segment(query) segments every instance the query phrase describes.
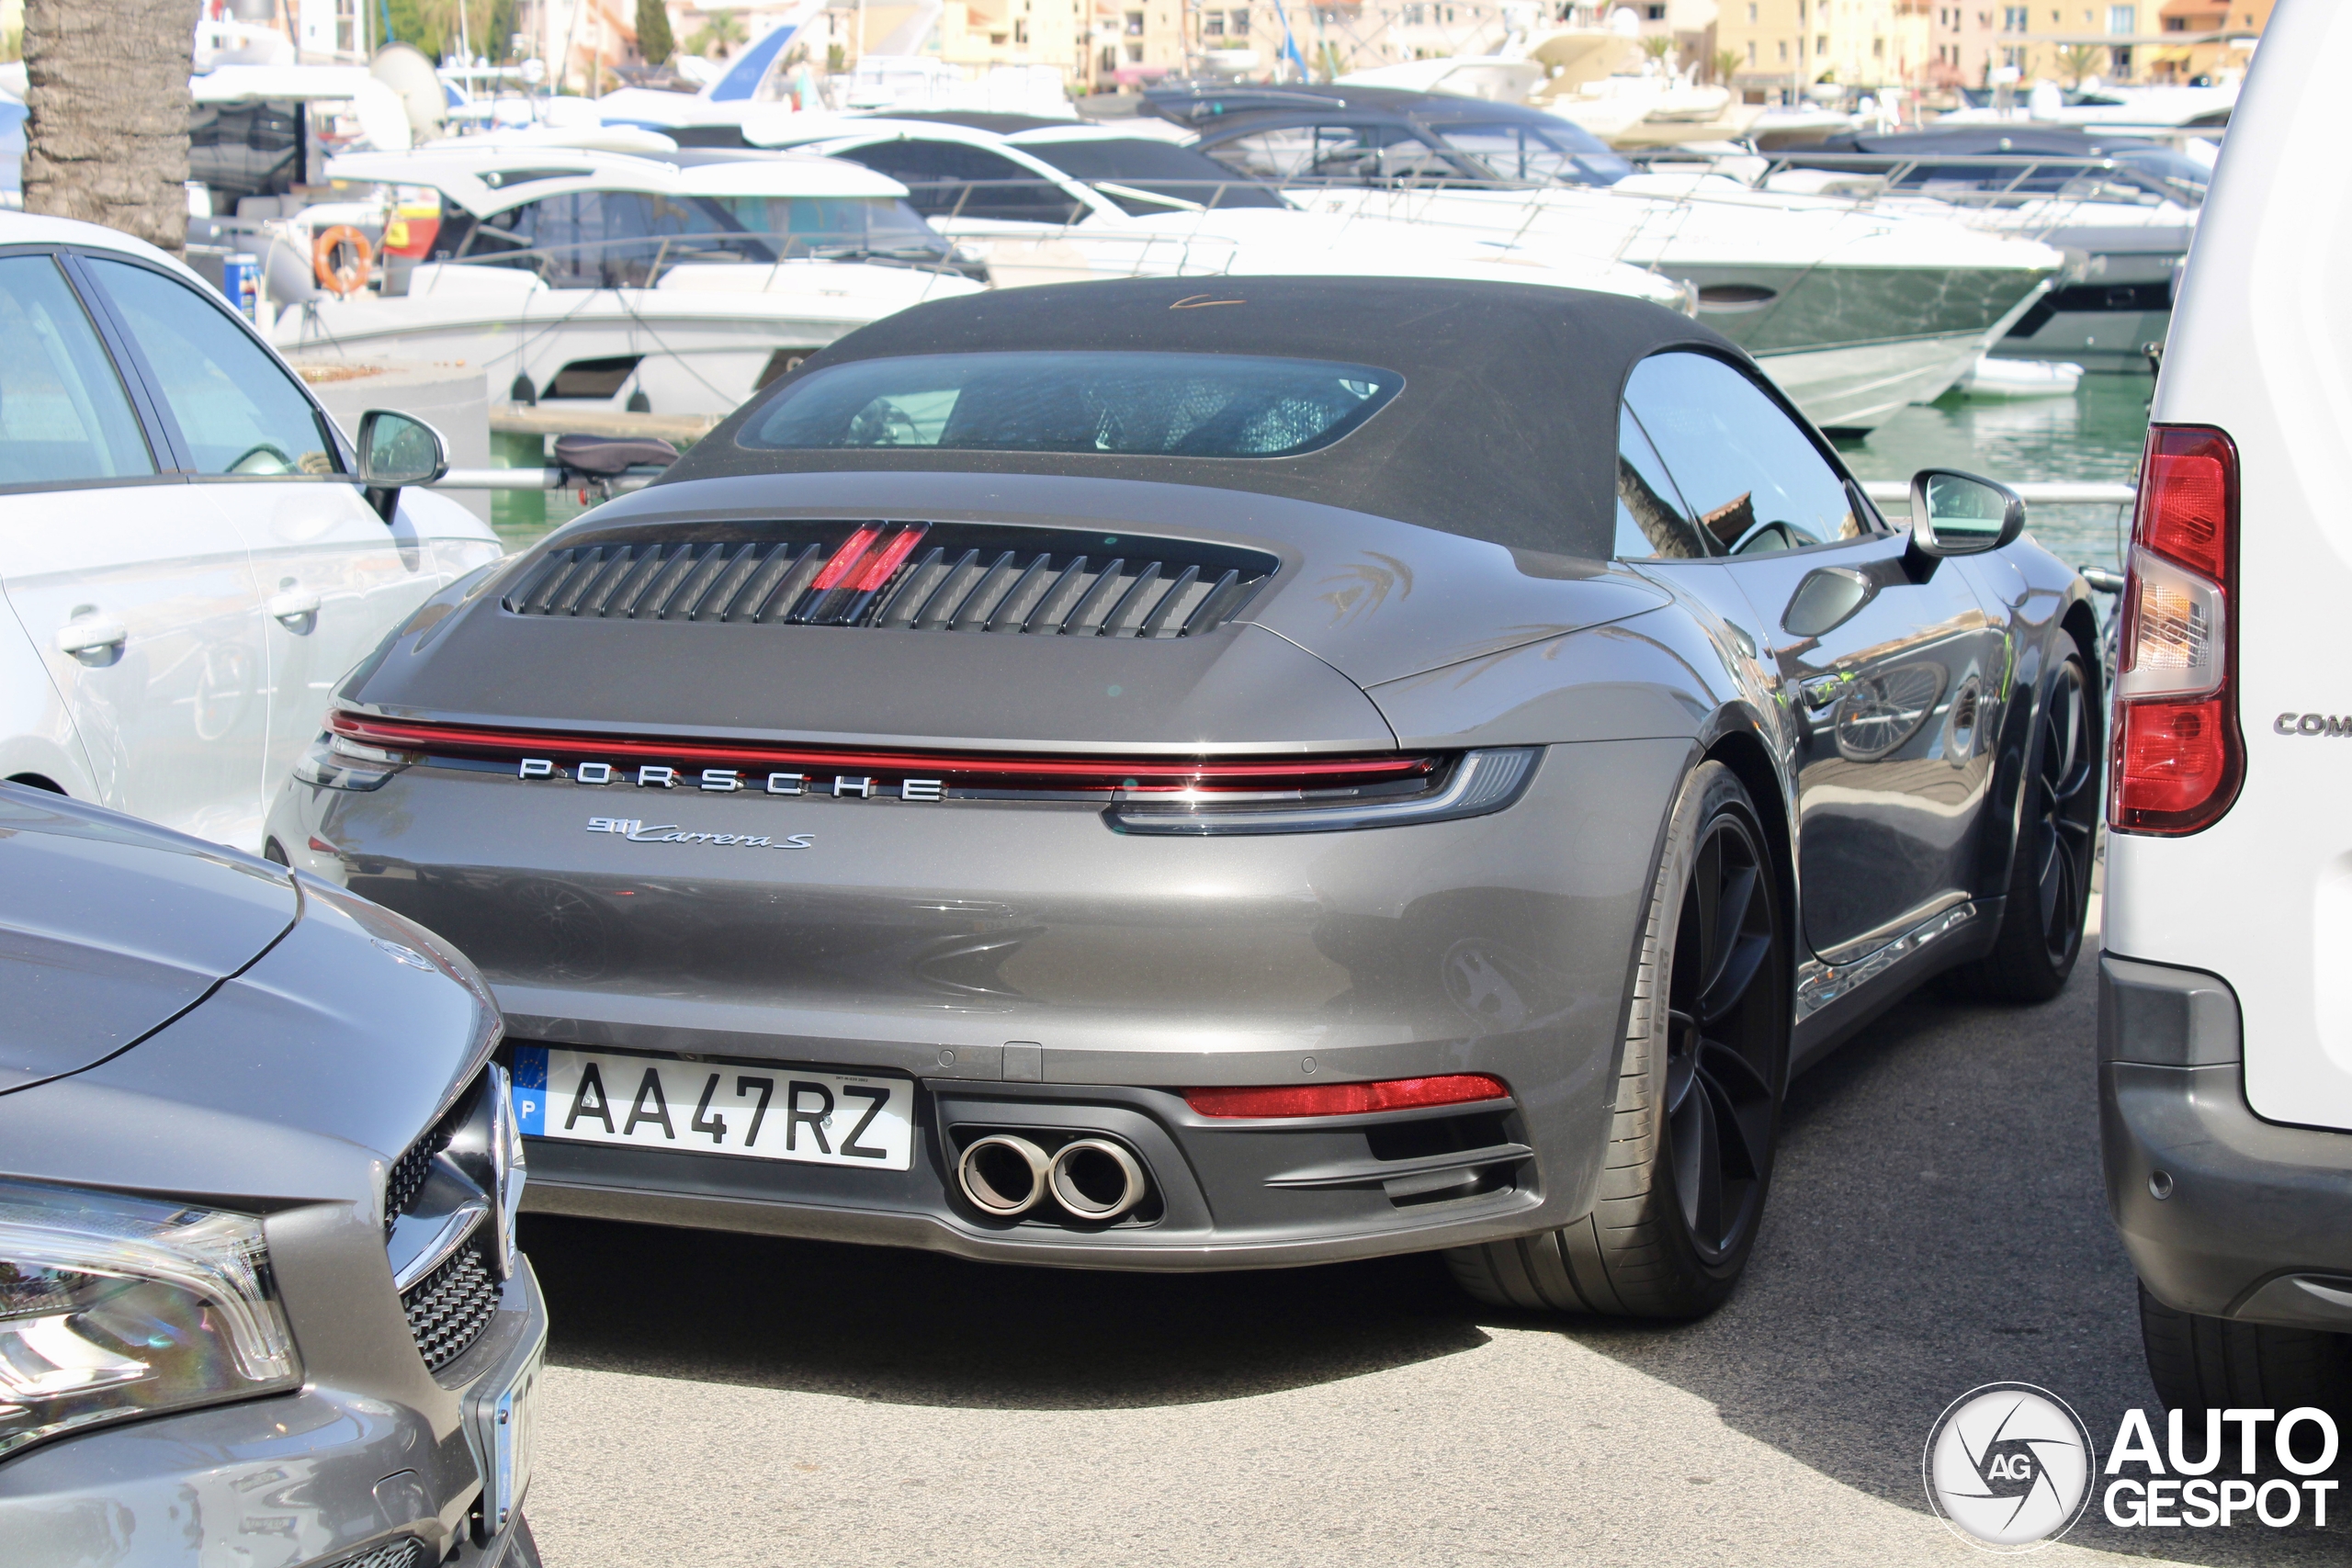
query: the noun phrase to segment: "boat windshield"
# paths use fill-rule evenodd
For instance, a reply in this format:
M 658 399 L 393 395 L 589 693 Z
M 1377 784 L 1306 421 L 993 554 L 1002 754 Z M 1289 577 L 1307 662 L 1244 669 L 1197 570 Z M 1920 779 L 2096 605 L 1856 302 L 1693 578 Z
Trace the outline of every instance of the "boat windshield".
M 711 197 L 746 231 L 769 240 L 785 257 L 813 256 L 830 259 L 854 259 L 871 256 L 910 259 L 946 258 L 950 246 L 902 198 L 733 195 Z
M 1166 141 L 1138 137 L 1019 142 L 1021 149 L 1069 175 L 1090 182 L 1109 182 L 1127 188 L 1102 192 L 1132 217 L 1182 209 L 1182 203 L 1212 208 L 1283 208 L 1286 204 L 1272 191 L 1253 181 L 1236 180 L 1234 172 L 1201 152 Z M 1162 202 L 1141 198 L 1149 195 L 1172 198 Z
M 2108 147 L 2086 146 L 2082 151 L 2047 153 L 2028 151 L 1936 156 L 1923 152 L 1917 165 L 1897 168 L 1893 184 L 1945 199 L 1977 205 L 1984 198 L 2008 200 L 2053 196 L 2077 200 L 2151 204 L 2165 199 L 2191 207 L 2202 205 L 2211 180 L 2211 170 L 2185 155 L 2162 146 L 2143 144 Z M 2120 167 L 2103 169 L 2085 166 L 2085 160 L 2107 160 Z M 1822 158 L 1823 166 L 1839 166 L 1834 158 Z
M 1500 181 L 1610 186 L 1634 173 L 1632 165 L 1583 129 L 1564 121 L 1559 130 L 1517 122 L 1488 124 L 1449 124 L 1430 127 L 1451 150 L 1476 159 Z
M 1403 384 L 1394 372 L 1349 364 L 1192 353 L 1039 352 L 978 353 L 883 358 L 840 364 L 791 382 L 736 437 L 744 448 L 777 450 L 893 448 L 1218 457 L 1276 457 L 1308 452 L 1336 442 L 1371 418 Z
M 457 257 L 462 262 L 536 269 L 554 288 L 650 287 L 670 267 L 684 264 L 776 262 L 779 253 L 712 197 L 629 191 L 589 189 L 560 192 L 501 211 L 472 225 Z

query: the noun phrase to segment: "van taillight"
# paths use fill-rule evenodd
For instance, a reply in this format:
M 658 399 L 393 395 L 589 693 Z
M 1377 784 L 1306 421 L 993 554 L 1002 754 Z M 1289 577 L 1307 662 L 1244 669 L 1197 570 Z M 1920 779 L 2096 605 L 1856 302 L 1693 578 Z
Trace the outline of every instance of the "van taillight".
M 2244 749 L 2237 724 L 2233 630 L 2229 618 L 2237 561 L 2238 475 L 2235 447 L 2223 432 L 2201 426 L 2153 426 L 2148 433 L 2123 600 L 2110 771 L 2109 821 L 2114 830 L 2165 835 L 2193 833 L 2219 819 L 2233 803 L 2244 779 Z

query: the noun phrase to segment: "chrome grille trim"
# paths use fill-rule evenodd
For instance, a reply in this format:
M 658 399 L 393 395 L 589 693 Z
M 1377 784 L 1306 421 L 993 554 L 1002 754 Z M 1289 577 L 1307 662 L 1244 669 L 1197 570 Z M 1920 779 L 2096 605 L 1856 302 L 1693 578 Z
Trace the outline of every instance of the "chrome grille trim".
M 1221 545 L 992 525 L 869 522 L 737 528 L 719 537 L 702 525 L 677 525 L 657 535 L 602 537 L 548 552 L 501 602 L 507 612 L 526 616 L 801 625 L 869 628 L 1165 639 L 1199 635 L 1234 619 L 1281 563 L 1270 554 Z
M 384 1210 L 388 1261 L 419 1353 L 435 1370 L 466 1352 L 491 1321 L 512 1268 L 513 1228 L 525 1175 L 512 1112 L 510 1081 L 503 1066 L 493 1063 L 484 1068 L 448 1110 L 387 1171 Z

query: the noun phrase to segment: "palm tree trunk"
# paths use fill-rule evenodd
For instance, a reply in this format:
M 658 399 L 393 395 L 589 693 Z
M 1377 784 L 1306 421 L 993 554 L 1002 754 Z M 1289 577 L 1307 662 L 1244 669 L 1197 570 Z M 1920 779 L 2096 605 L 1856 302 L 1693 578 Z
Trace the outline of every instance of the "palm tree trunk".
M 198 0 L 25 0 L 23 50 L 28 77 L 27 149 L 21 171 L 25 210 L 103 223 L 177 254 L 185 244 L 190 102 L 188 87 Z

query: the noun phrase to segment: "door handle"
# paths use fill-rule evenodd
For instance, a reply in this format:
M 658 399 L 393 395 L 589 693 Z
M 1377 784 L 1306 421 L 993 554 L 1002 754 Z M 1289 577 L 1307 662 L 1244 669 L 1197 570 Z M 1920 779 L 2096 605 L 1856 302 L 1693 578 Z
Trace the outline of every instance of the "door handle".
M 314 591 L 291 590 L 276 595 L 267 602 L 266 609 L 269 615 L 293 629 L 303 629 L 295 626 L 295 623 L 315 616 L 321 607 L 321 596 Z
M 55 634 L 55 643 L 60 651 L 83 659 L 111 650 L 119 651 L 127 641 L 127 628 L 120 621 L 110 618 L 92 617 L 71 621 L 61 626 Z

